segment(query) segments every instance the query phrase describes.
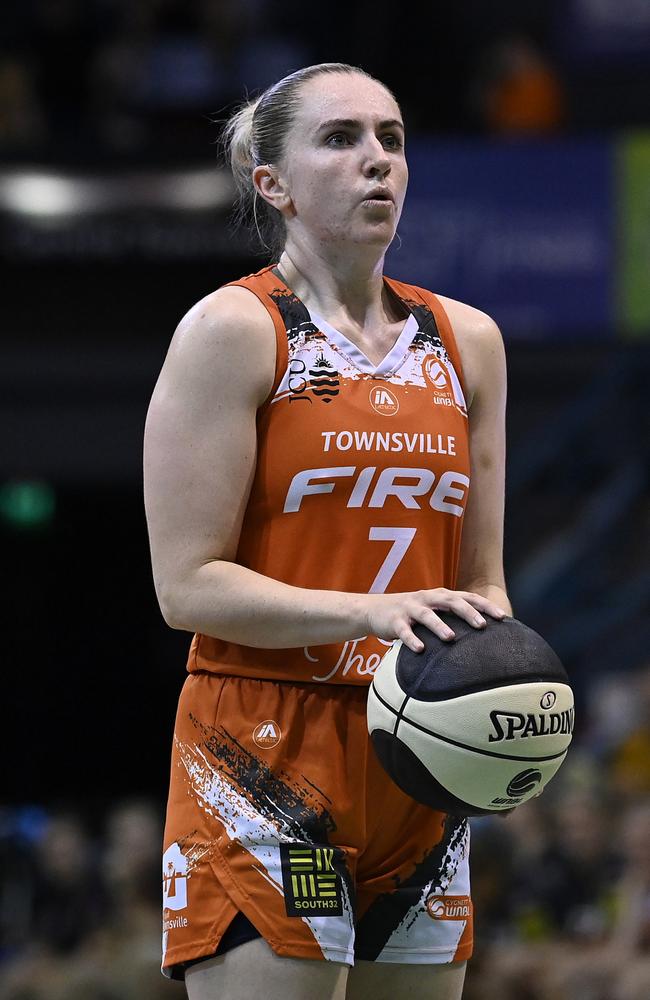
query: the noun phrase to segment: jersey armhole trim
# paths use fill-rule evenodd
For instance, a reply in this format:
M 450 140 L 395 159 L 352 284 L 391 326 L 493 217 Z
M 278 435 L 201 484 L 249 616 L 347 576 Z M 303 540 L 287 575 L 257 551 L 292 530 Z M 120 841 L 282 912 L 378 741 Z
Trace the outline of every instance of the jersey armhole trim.
M 441 328 L 443 335 L 443 340 L 450 356 L 458 377 L 466 404 L 469 411 L 469 399 L 460 352 L 452 325 L 447 312 L 435 293 L 429 292 L 428 295 L 434 308 L 434 315 Z
M 233 286 L 242 287 L 255 295 L 268 312 L 273 322 L 275 334 L 276 349 L 275 354 L 275 367 L 273 383 L 269 392 L 258 408 L 257 413 L 258 419 L 271 403 L 277 391 L 288 364 L 288 347 L 286 329 L 278 310 L 269 304 L 268 296 L 263 289 L 256 288 L 243 279 L 228 282 L 226 287 Z

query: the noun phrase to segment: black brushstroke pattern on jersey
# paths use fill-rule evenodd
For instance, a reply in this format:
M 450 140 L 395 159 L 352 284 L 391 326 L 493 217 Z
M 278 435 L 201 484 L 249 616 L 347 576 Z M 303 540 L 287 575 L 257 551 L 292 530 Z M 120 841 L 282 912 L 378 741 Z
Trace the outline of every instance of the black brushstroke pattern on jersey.
M 275 774 L 263 760 L 245 748 L 223 726 L 217 729 L 207 726 L 191 716 L 193 724 L 203 733 L 203 744 L 233 785 L 252 802 L 258 812 L 272 820 L 296 840 L 325 845 L 329 843 L 329 834 L 336 829 L 336 823 L 324 804 L 314 792 L 292 780 L 289 775 L 283 773 Z
M 300 299 L 291 292 L 278 288 L 268 294 L 278 308 L 286 329 L 289 344 L 299 337 L 308 334 L 319 333 L 318 329 L 311 319 L 309 312 Z
M 418 324 L 418 331 L 413 340 L 414 345 L 422 346 L 428 342 L 438 351 L 446 353 L 437 325 L 435 318 L 432 312 L 426 305 L 420 304 L 414 301 L 404 300 L 416 319 Z

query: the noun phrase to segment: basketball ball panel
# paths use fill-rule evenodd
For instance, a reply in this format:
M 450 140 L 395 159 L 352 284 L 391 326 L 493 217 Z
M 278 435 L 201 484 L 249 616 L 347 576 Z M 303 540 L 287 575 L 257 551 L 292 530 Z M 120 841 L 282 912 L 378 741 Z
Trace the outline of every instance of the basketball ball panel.
M 507 756 L 543 757 L 565 751 L 571 742 L 574 717 L 574 701 L 572 689 L 566 685 L 544 682 L 512 685 L 490 689 L 439 702 L 408 700 L 403 709 L 403 716 L 429 731 L 462 743 L 467 746 Z M 542 705 L 552 701 L 552 706 L 546 710 Z
M 382 730 L 390 733 L 394 732 L 397 717 L 396 713 L 387 708 L 377 696 L 374 690 L 374 685 L 371 685 L 368 690 L 367 713 L 367 721 L 369 734 L 377 730 Z
M 513 760 L 483 756 L 470 750 L 448 744 L 413 727 L 403 718 L 399 724 L 396 735 L 399 740 L 408 746 L 440 785 L 460 800 L 480 809 L 498 811 L 518 805 L 539 793 L 556 773 L 565 757 L 565 753 L 551 761 L 540 761 Z M 534 771 L 540 775 L 520 794 L 508 794 L 508 788 L 517 776 L 528 771 Z
M 416 654 L 406 646 L 401 647 L 396 666 L 399 683 L 405 692 L 421 701 L 437 701 L 493 686 L 536 680 L 563 683 L 568 683 L 566 672 L 556 653 L 540 635 L 516 619 L 510 618 L 499 621 L 486 617 L 486 627 L 478 630 L 449 612 L 438 612 L 440 617 L 453 628 L 457 638 L 451 642 L 444 642 L 424 626 L 417 623 L 412 628 L 425 645 L 425 651 Z
M 459 799 L 441 785 L 424 766 L 410 748 L 391 733 L 375 730 L 372 740 L 376 754 L 384 768 L 391 776 L 396 785 L 405 793 L 418 802 L 437 810 L 458 815 L 470 816 L 485 815 L 494 810 L 483 810 Z
M 406 694 L 401 687 L 397 678 L 396 665 L 403 644 L 400 640 L 396 640 L 392 647 L 385 654 L 375 672 L 372 684 L 381 698 L 398 711 L 404 702 Z

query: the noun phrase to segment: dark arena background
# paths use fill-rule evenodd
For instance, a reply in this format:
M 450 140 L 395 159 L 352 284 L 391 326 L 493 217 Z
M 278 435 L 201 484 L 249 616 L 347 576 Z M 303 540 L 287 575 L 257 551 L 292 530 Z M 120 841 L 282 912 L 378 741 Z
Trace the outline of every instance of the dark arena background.
M 0 804 L 0 1000 L 153 1000 L 183 996 L 183 988 L 160 977 L 160 846 L 173 722 L 190 636 L 165 626 L 153 590 L 142 495 L 142 436 L 148 402 L 175 326 L 192 303 L 219 285 L 268 262 L 229 221 L 234 192 L 216 154 L 217 124 L 246 92 L 253 93 L 298 67 L 326 60 L 359 64 L 393 88 L 404 110 L 411 181 L 400 232 L 402 246 L 387 255 L 386 273 L 469 302 L 494 316 L 505 338 L 509 375 L 506 570 L 515 615 L 543 634 L 563 659 L 575 689 L 577 729 L 567 762 L 545 794 L 507 817 L 472 820 L 477 945 L 465 988 L 465 1000 L 646 1000 L 650 993 L 650 581 L 648 550 L 650 314 L 650 5 L 644 0 L 463 0 L 426 6 L 329 2 L 321 14 L 294 0 L 5 0 L 0 13 L 0 240 L 2 251 L 0 518 L 3 576 L 2 702 L 3 776 Z

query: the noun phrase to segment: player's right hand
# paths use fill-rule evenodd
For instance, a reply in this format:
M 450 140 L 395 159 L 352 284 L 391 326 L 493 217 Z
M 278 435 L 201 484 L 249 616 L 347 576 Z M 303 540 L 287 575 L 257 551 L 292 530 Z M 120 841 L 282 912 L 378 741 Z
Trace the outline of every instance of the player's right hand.
M 399 639 L 414 652 L 421 652 L 425 646 L 412 630 L 413 623 L 421 623 L 442 640 L 449 641 L 455 639 L 455 633 L 435 612 L 441 610 L 450 611 L 476 628 L 482 628 L 486 626 L 485 614 L 499 620 L 506 616 L 506 612 L 491 601 L 476 593 L 439 588 L 408 593 L 367 595 L 367 632 L 385 640 Z

